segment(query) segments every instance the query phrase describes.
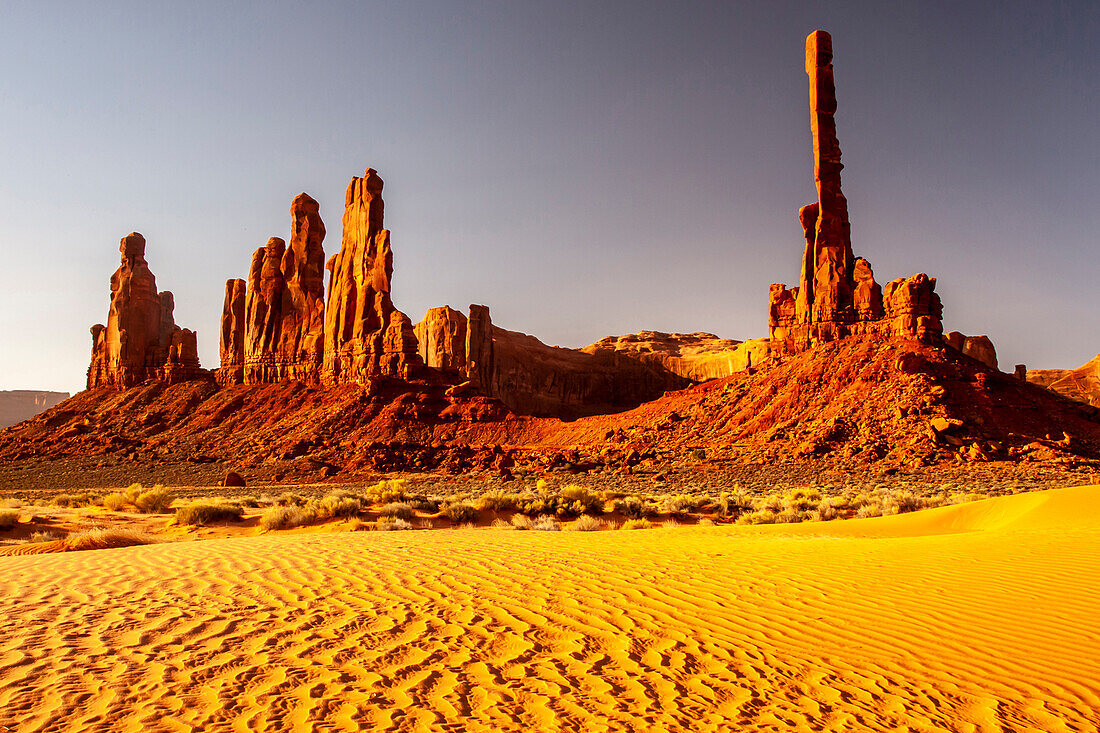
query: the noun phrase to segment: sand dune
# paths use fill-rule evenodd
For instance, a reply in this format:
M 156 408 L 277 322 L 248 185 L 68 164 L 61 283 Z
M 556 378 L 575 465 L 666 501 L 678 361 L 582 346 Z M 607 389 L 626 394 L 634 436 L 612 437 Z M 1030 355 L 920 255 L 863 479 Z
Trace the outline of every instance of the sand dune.
M 628 532 L 552 533 L 476 530 L 266 536 L 0 559 L 0 724 L 15 730 L 555 730 L 832 730 L 1085 731 L 1100 727 L 1100 574 L 1100 487 L 1083 487 L 1001 498 L 909 515 L 813 525 L 660 529 Z

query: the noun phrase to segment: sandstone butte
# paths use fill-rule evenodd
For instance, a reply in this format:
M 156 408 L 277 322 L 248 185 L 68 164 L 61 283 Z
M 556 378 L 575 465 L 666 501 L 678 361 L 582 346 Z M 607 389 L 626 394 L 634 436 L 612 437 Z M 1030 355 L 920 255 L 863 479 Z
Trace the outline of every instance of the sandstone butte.
M 1039 461 L 1100 466 L 1099 411 L 997 370 L 996 352 L 987 336 L 943 335 L 942 307 L 933 278 L 920 274 L 879 286 L 868 260 L 853 255 L 847 201 L 842 191 L 831 38 L 820 30 L 807 37 L 806 53 L 817 200 L 798 211 L 805 235 L 798 287 L 770 286 L 768 338 L 741 342 L 704 334 L 641 333 L 604 339 L 582 349 L 562 349 L 493 325 L 487 305 L 431 308 L 416 326 L 392 302 L 393 252 L 384 220 L 383 182 L 373 168 L 352 179 L 345 198 L 340 249 L 328 259 L 328 297 L 321 296 L 324 229 L 317 202 L 303 193 L 292 202 L 290 244 L 275 236 L 254 253 L 248 280 L 228 280 L 222 318 L 221 362 L 216 385 L 198 367 L 193 333 L 173 325 L 170 294 L 157 294 L 139 234 L 122 239 L 123 264 L 113 277 L 109 326 L 97 326 L 87 392 L 8 432 L 0 457 L 126 452 L 207 456 L 261 474 L 269 464 L 310 458 L 292 471 L 347 477 L 374 470 L 550 469 L 563 465 L 599 466 L 628 472 L 656 456 L 699 451 L 738 463 L 831 460 L 838 466 L 921 466 L 943 461 Z
M 111 277 L 111 299 L 107 325 L 96 324 L 91 329 L 93 348 L 87 379 L 88 388 L 107 386 L 125 389 L 149 379 L 158 379 L 169 383 L 210 377 L 208 373 L 200 369 L 195 332 L 176 326 L 173 316 L 174 300 L 171 292 L 158 292 L 155 278 L 145 259 L 146 240 L 137 232 L 126 235 L 120 242 L 121 265 Z

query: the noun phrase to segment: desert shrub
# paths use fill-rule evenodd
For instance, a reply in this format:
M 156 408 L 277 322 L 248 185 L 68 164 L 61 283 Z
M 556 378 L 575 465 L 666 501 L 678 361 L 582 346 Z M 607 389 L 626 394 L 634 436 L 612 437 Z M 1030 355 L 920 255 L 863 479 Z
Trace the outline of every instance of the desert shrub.
M 743 525 L 774 524 L 777 520 L 777 514 L 773 510 L 766 508 L 744 513 L 738 517 L 737 523 Z
M 534 522 L 532 526 L 532 530 L 543 531 L 561 531 L 561 524 L 555 517 L 548 515 L 540 515 Z
M 413 529 L 413 525 L 404 519 L 397 517 L 379 517 L 374 524 L 377 531 L 396 531 L 409 530 Z
M 250 508 L 257 508 L 261 506 L 260 499 L 254 496 L 238 497 L 234 501 L 243 507 Z
M 48 531 L 35 531 L 27 541 L 35 544 L 39 543 L 52 542 L 61 538 L 52 532 Z
M 603 522 L 599 519 L 590 515 L 583 514 L 570 524 L 567 528 L 572 531 L 599 531 L 604 527 Z
M 625 530 L 646 529 L 650 529 L 658 526 L 646 519 L 640 518 L 635 518 L 633 519 L 629 519 L 623 522 L 621 529 Z
M 275 499 L 275 505 L 283 507 L 302 507 L 306 505 L 307 499 L 301 495 L 290 492 L 284 492 Z
M 441 511 L 444 516 L 457 524 L 476 521 L 478 517 L 478 509 L 472 504 L 468 502 L 453 502 L 443 507 Z
M 603 497 L 580 485 L 570 484 L 561 489 L 558 493 L 558 505 L 555 512 L 579 515 L 584 514 L 595 514 L 602 513 L 604 501 Z
M 111 492 L 104 496 L 103 501 L 103 507 L 110 511 L 121 511 L 129 505 L 127 497 L 121 492 Z
M 629 518 L 636 519 L 640 519 L 655 513 L 655 508 L 652 504 L 637 496 L 627 496 L 627 497 L 614 501 L 612 505 L 614 511 L 618 512 Z
M 415 511 L 412 505 L 406 502 L 392 502 L 382 506 L 378 511 L 381 516 L 398 518 L 404 520 L 410 520 L 415 516 Z
M 476 505 L 479 510 L 486 511 L 513 511 L 518 509 L 523 500 L 522 495 L 501 491 L 495 491 L 484 494 L 477 500 Z
M 799 523 L 805 518 L 806 514 L 798 509 L 793 507 L 786 507 L 776 515 L 776 523 Z
M 752 508 L 754 512 L 769 511 L 773 513 L 777 513 L 783 509 L 784 502 L 782 496 L 775 494 L 769 494 L 769 495 L 755 499 L 752 504 Z
M 158 485 L 148 490 L 142 492 L 134 498 L 133 503 L 136 510 L 142 513 L 165 513 L 174 500 L 174 495 L 163 487 Z
M 19 514 L 18 510 L 12 509 L 0 509 L 0 530 L 6 530 L 11 529 L 18 524 L 18 518 Z
M 176 509 L 175 520 L 178 525 L 201 526 L 216 522 L 233 522 L 242 520 L 244 510 L 240 505 L 222 500 L 197 500 Z
M 493 520 L 490 526 L 494 529 L 513 529 L 512 524 L 508 521 L 502 518 L 498 517 Z
M 698 526 L 711 527 L 715 526 L 715 522 L 711 519 L 707 517 L 702 517 L 698 522 Z
M 683 515 L 698 511 L 710 501 L 707 497 L 682 494 L 678 495 L 665 496 L 662 501 L 662 510 L 666 513 L 679 515 Z
M 438 512 L 445 502 L 441 497 L 419 497 L 415 498 L 410 498 L 407 502 L 417 511 L 433 514 Z
M 97 492 L 81 492 L 83 493 L 63 494 L 59 494 L 52 499 L 53 504 L 60 507 L 77 507 L 101 505 L 103 502 L 103 495 Z
M 859 507 L 857 513 L 857 517 L 862 518 L 877 517 L 882 515 L 882 509 L 880 505 L 876 503 L 868 503 Z
M 923 508 L 933 503 L 910 491 L 899 491 L 888 497 L 884 502 L 884 509 L 888 508 L 891 509 L 890 513 L 904 513 L 914 511 Z
M 367 497 L 371 503 L 382 504 L 393 502 L 401 502 L 407 500 L 407 481 L 404 479 L 384 479 L 364 490 Z
M 814 488 L 805 488 L 799 487 L 791 490 L 785 498 L 785 503 L 787 507 L 798 511 L 807 511 L 816 508 L 821 500 L 821 496 L 820 491 Z
M 662 527 L 666 529 L 671 529 L 679 527 L 679 523 L 674 519 L 667 519 L 662 523 Z
M 269 530 L 282 530 L 305 525 L 315 521 L 316 517 L 312 510 L 306 507 L 288 506 L 276 506 L 265 511 L 261 517 L 260 523 L 263 528 Z
M 534 523 L 529 516 L 518 513 L 512 516 L 510 522 L 513 527 L 518 530 L 529 530 L 533 529 Z
M 308 505 L 312 510 L 317 520 L 325 520 L 333 518 L 344 518 L 353 516 L 359 513 L 361 509 L 360 501 L 356 498 L 342 497 L 330 494 L 326 496 L 319 501 Z
M 838 512 L 834 505 L 823 501 L 811 514 L 810 519 L 813 521 L 830 521 L 837 518 Z

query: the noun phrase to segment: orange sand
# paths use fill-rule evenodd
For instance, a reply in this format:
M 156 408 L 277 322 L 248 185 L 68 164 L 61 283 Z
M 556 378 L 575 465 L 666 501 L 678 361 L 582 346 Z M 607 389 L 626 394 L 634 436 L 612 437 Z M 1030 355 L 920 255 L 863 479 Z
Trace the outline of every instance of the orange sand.
M 1100 487 L 1081 487 L 1007 497 L 901 516 L 810 525 L 545 533 L 486 529 L 250 537 L 0 559 L 0 725 L 16 730 L 420 730 L 751 730 L 1084 731 L 1100 727 Z

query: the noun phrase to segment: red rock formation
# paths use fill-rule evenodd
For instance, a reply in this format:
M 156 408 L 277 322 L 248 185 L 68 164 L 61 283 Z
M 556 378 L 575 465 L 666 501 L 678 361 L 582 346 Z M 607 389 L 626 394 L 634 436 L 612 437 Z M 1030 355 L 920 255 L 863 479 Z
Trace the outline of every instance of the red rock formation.
M 107 326 L 96 324 L 91 330 L 93 345 L 91 362 L 87 377 L 87 388 L 103 386 L 126 388 L 150 379 L 165 378 L 167 367 L 173 381 L 206 378 L 209 374 L 200 368 L 192 332 L 189 341 L 173 320 L 174 301 L 171 292 L 158 293 L 155 279 L 145 259 L 145 239 L 140 233 L 131 233 L 120 241 L 121 265 L 111 277 L 111 301 Z
M 467 319 L 465 315 L 447 306 L 429 309 L 420 323 L 416 324 L 414 330 L 418 343 L 418 352 L 425 365 L 449 374 L 465 376 L 467 369 L 467 353 L 466 349 L 467 331 Z
M 488 394 L 499 397 L 493 390 L 500 391 L 496 383 L 496 375 L 497 365 L 494 329 L 488 306 L 471 304 L 470 306 L 466 337 L 466 375 L 472 384 L 481 388 Z
M 934 293 L 935 281 L 923 274 L 890 282 L 884 290 L 875 281 L 870 262 L 852 254 L 847 202 L 841 190 L 841 155 L 834 119 L 836 109 L 831 37 L 824 31 L 814 31 L 806 40 L 806 69 L 810 83 L 811 130 L 813 134 L 815 182 L 819 201 L 800 208 L 799 217 L 806 239 L 799 286 L 788 289 L 782 284 L 772 284 L 769 296 L 769 325 L 773 355 L 795 354 L 824 342 L 855 335 L 896 336 L 931 343 L 937 343 L 942 333 L 940 298 Z
M 330 384 L 364 382 L 381 375 L 410 379 L 422 365 L 412 324 L 406 316 L 394 307 L 391 299 L 392 255 L 389 231 L 384 228 L 383 182 L 374 169 L 367 169 L 363 178 L 353 178 L 346 192 L 341 249 L 326 263 L 330 273 L 326 315 L 323 382 Z
M 769 357 L 768 339 L 756 339 L 743 342 L 729 339 L 723 339 L 708 333 L 683 334 L 643 331 L 635 334 L 606 338 L 582 349 L 586 353 L 609 351 L 635 359 L 655 369 L 673 374 L 693 382 L 701 382 L 730 375 L 762 364 Z
M 324 274 L 325 260 L 323 246 L 326 230 L 319 214 L 318 202 L 303 192 L 294 199 L 291 206 L 292 228 L 290 243 L 282 259 L 281 271 L 285 284 L 283 295 L 281 335 L 276 353 L 276 365 L 279 378 L 300 380 L 314 383 L 319 382 L 324 353 L 325 304 L 324 299 Z
M 1070 370 L 1059 369 L 1025 370 L 1027 381 L 1049 389 L 1071 399 L 1100 408 L 1100 353 L 1098 355 L 1078 368 Z
M 263 248 L 258 249 L 253 255 L 246 293 L 244 351 L 244 378 L 246 383 L 258 383 L 279 381 L 275 365 L 276 354 L 282 332 L 283 298 L 286 283 L 281 271 L 282 258 L 286 250 L 285 241 L 273 236 Z
M 962 353 L 983 363 L 993 369 L 998 369 L 998 364 L 995 347 L 987 335 L 967 336 L 955 330 L 944 335 L 944 343 Z
M 242 280 L 228 280 L 222 316 L 222 367 L 217 377 L 222 384 L 261 383 L 294 380 L 318 383 L 323 362 L 324 330 L 323 242 L 326 231 L 320 216 L 318 202 L 303 192 L 291 204 L 292 232 L 289 248 L 282 238 L 273 237 L 253 255 L 247 287 Z
M 243 382 L 245 321 L 246 307 L 246 282 L 241 279 L 231 279 L 226 281 L 226 289 L 221 322 L 220 357 L 221 368 L 217 372 L 217 379 L 220 384 L 239 384 Z

